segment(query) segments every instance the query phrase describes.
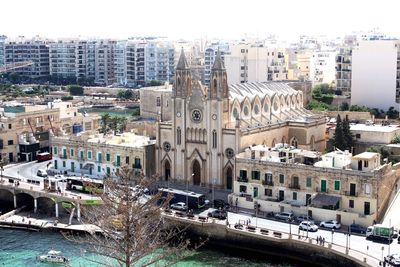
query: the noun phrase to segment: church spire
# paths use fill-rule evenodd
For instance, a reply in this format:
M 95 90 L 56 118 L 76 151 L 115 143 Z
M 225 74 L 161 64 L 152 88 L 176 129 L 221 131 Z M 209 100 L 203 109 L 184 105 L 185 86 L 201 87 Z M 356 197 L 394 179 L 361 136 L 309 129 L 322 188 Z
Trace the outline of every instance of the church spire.
M 185 56 L 185 54 L 182 46 L 180 57 L 178 61 L 177 68 L 175 69 L 180 70 L 188 70 L 190 68 Z
M 216 57 L 214 61 L 214 63 L 212 69 L 213 70 L 225 70 L 224 62 L 223 61 L 221 57 L 221 53 L 219 49 L 218 49 Z

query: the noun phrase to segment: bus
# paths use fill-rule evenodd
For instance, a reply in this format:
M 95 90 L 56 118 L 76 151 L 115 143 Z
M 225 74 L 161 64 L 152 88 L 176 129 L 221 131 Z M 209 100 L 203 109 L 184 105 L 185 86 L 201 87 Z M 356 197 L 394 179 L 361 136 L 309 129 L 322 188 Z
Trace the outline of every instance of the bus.
M 41 162 L 49 160 L 53 159 L 52 158 L 52 154 L 51 154 L 48 152 L 44 152 L 42 153 L 38 153 L 36 159 L 37 157 L 37 162 Z
M 102 180 L 88 178 L 86 177 L 68 177 L 67 180 L 66 186 L 66 190 L 78 191 L 84 193 L 91 193 L 89 194 L 96 193 L 103 193 L 104 189 L 104 184 Z
M 200 209 L 205 207 L 205 195 L 197 193 L 186 191 L 176 189 L 168 188 L 160 188 L 159 191 L 161 192 L 163 200 L 167 198 L 170 193 L 172 196 L 171 201 L 170 199 L 169 204 L 175 204 L 173 203 L 183 202 L 188 204 L 188 208 L 191 209 Z

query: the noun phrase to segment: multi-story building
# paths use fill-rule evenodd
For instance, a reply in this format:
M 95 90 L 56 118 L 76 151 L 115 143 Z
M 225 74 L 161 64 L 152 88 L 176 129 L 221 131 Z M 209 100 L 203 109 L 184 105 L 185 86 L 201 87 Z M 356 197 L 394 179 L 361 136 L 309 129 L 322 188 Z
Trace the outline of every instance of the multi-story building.
M 399 108 L 400 98 L 400 40 L 361 40 L 358 45 L 354 47 L 352 54 L 352 66 L 351 89 L 351 104 L 387 110 L 391 107 Z
M 210 84 L 211 73 L 212 67 L 214 63 L 217 52 L 220 51 L 221 57 L 224 62 L 225 60 L 225 54 L 229 49 L 229 45 L 227 44 L 214 43 L 206 47 L 206 48 L 204 52 L 204 77 L 203 82 L 206 86 Z
M 76 77 L 78 83 L 86 83 L 91 84 L 95 81 L 96 65 L 95 56 L 96 40 L 78 40 L 76 43 L 75 55 Z
M 53 157 L 53 170 L 65 173 L 85 175 L 95 178 L 101 179 L 108 175 L 112 177 L 118 176 L 119 170 L 124 167 L 130 168 L 149 177 L 155 173 L 155 162 L 154 157 L 155 153 L 154 146 L 155 142 L 148 137 L 135 135 L 134 133 L 124 133 L 116 136 L 105 136 L 101 134 L 91 135 L 76 135 L 52 137 L 51 142 Z
M 301 50 L 297 52 L 297 57 L 296 55 L 297 61 L 297 67 L 299 71 L 298 78 L 301 80 L 310 80 L 310 63 L 312 55 L 312 51 L 308 50 Z
M 336 89 L 341 91 L 344 96 L 350 96 L 351 90 L 351 70 L 352 50 L 356 43 L 356 36 L 350 35 L 351 36 L 346 36 L 343 43 L 340 47 L 336 56 Z
M 318 220 L 324 220 L 333 219 L 348 225 L 352 223 L 356 223 L 368 226 L 382 218 L 390 201 L 398 175 L 399 164 L 380 164 L 380 153 L 365 152 L 354 156 L 347 151 L 336 151 L 321 155 L 320 153 L 298 149 L 284 144 L 280 144 L 274 147 L 268 147 L 263 145 L 253 146 L 249 148 L 244 152 L 237 155 L 235 159 L 235 172 L 234 193 L 229 196 L 231 204 L 239 207 L 251 209 L 260 212 L 272 212 L 293 211 L 296 215 L 307 214 Z
M 172 85 L 167 84 L 162 86 L 141 88 L 139 91 L 140 95 L 140 99 L 142 99 L 145 101 L 140 101 L 140 116 L 145 119 L 157 120 L 159 116 L 162 121 L 168 121 L 172 119 L 170 105 L 171 105 L 172 89 Z
M 5 45 L 6 39 L 7 37 L 3 35 L 0 35 L 0 66 L 4 65 L 5 63 Z
M 108 40 L 97 40 L 95 48 L 95 83 L 101 85 L 110 85 L 114 83 L 114 54 L 116 41 Z
M 325 48 L 327 49 L 321 49 L 313 53 L 310 62 L 310 79 L 313 84 L 313 86 L 324 83 L 331 85 L 335 84 L 336 76 L 336 69 L 335 71 L 336 63 L 336 56 L 337 52 L 333 49 Z
M 59 40 L 56 42 L 50 44 L 50 75 L 57 78 L 62 79 L 76 79 L 77 71 L 76 57 L 77 53 L 76 49 L 78 40 Z
M 48 41 L 38 38 L 29 39 L 21 38 L 17 38 L 19 39 L 11 40 L 7 39 L 5 46 L 5 64 L 11 64 L 13 63 L 30 61 L 34 64 L 15 70 L 14 72 L 21 76 L 25 76 L 33 78 L 36 78 L 48 76 L 50 72 L 49 67 L 49 50 Z
M 127 48 L 126 43 L 128 42 L 124 40 L 122 41 L 118 41 L 115 43 L 114 50 L 114 76 L 115 82 L 116 84 L 125 85 L 127 84 Z

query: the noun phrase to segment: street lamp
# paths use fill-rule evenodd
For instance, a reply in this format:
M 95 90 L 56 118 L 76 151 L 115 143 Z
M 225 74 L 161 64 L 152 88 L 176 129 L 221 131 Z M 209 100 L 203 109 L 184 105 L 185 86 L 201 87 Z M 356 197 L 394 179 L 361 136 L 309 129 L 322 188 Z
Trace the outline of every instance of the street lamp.
M 214 189 L 215 191 L 214 186 L 216 182 L 216 178 L 213 178 L 212 181 L 212 199 L 213 201 L 212 206 L 214 207 L 215 196 L 214 191 Z
M 189 182 L 187 178 L 186 181 L 186 205 L 188 210 L 188 197 L 189 191 L 188 186 Z M 192 173 L 191 178 L 192 176 L 192 181 L 194 178 L 194 173 Z
M 333 244 L 333 240 L 334 230 L 332 227 L 331 236 L 331 244 Z

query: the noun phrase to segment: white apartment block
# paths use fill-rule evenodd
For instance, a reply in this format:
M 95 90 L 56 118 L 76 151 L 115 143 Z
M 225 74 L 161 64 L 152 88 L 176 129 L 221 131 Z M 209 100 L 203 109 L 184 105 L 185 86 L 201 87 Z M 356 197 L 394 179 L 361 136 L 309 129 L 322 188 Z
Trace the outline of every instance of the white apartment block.
M 97 40 L 95 48 L 95 78 L 94 83 L 101 85 L 110 85 L 114 83 L 114 48 L 117 41 L 109 40 Z
M 4 65 L 5 63 L 5 46 L 6 36 L 2 35 L 0 35 L 0 66 Z
M 210 45 L 205 49 L 204 54 L 204 78 L 203 82 L 206 86 L 210 84 L 211 72 L 218 50 L 220 51 L 221 57 L 224 62 L 225 60 L 225 53 L 230 50 L 229 49 L 229 45 L 227 44 L 223 44 L 215 43 Z
M 77 40 L 60 40 L 56 42 L 51 44 L 50 45 L 50 75 L 55 76 L 61 78 L 76 78 L 76 46 Z
M 312 57 L 310 59 L 310 79 L 313 85 L 314 86 L 319 84 L 326 83 L 331 85 L 335 83 L 336 77 L 336 56 L 337 52 L 332 49 L 321 49 L 312 53 Z
M 387 110 L 392 106 L 398 110 L 400 101 L 400 40 L 363 40 L 353 49 L 352 58 L 352 76 L 351 99 L 351 104 Z

